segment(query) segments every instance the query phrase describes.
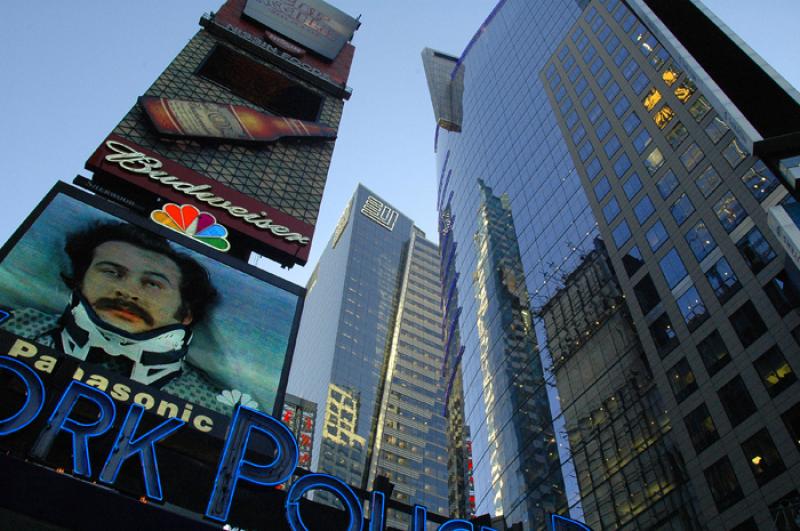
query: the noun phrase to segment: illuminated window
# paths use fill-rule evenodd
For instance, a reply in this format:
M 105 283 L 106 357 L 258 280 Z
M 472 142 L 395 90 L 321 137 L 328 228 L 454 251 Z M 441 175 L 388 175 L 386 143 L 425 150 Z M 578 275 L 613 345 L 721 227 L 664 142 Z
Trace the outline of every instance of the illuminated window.
M 669 66 L 671 67 L 666 68 L 662 74 L 662 79 L 667 86 L 671 87 L 678 79 L 680 75 L 680 72 L 676 70 L 673 66 Z
M 765 427 L 740 445 L 749 464 L 754 477 L 759 486 L 763 485 L 779 475 L 786 470 L 784 463 L 781 458 L 779 452 L 766 428 Z
M 653 109 L 656 105 L 662 98 L 661 92 L 654 88 L 653 87 L 647 95 L 643 100 L 643 104 L 645 108 L 649 111 Z
M 698 261 L 702 261 L 716 246 L 716 243 L 710 232 L 704 223 L 701 221 L 688 232 L 685 237 L 690 248 Z
M 673 110 L 668 105 L 664 105 L 659 111 L 657 111 L 654 117 L 654 121 L 659 128 L 662 129 L 671 121 L 675 114 Z
M 775 397 L 797 380 L 792 368 L 787 361 L 783 354 L 776 345 L 775 345 L 753 363 L 768 393 L 771 397 Z
M 696 86 L 690 79 L 685 79 L 674 91 L 676 98 L 682 102 L 687 102 L 696 91 Z
M 662 153 L 659 148 L 655 148 L 643 161 L 645 166 L 648 170 L 651 175 L 655 173 L 664 163 L 664 157 Z

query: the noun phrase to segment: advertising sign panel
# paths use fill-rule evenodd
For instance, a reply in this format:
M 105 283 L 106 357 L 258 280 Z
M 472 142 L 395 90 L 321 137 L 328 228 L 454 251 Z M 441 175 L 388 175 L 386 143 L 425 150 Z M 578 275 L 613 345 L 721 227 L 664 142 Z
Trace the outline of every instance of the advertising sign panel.
M 229 259 L 207 246 L 150 221 L 139 219 L 104 201 L 59 182 L 0 252 L 0 307 L 10 314 L 0 328 L 33 342 L 95 365 L 103 373 L 117 374 L 170 395 L 228 416 L 238 403 L 279 416 L 304 293 L 302 289 L 265 272 Z
M 249 17 L 330 60 L 334 60 L 343 47 L 351 38 L 360 25 L 359 21 L 321 0 L 248 0 L 243 13 Z

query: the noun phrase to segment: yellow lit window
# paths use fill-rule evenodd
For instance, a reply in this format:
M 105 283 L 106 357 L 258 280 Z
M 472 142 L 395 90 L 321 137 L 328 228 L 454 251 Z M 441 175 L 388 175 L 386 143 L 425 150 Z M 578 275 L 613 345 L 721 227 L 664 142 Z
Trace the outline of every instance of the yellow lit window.
M 696 90 L 696 86 L 692 81 L 688 80 L 684 80 L 674 91 L 675 96 L 682 102 L 686 102 L 689 100 Z
M 671 120 L 675 114 L 673 110 L 668 105 L 664 105 L 654 116 L 654 120 L 657 126 L 662 130 Z
M 644 107 L 649 111 L 653 109 L 656 105 L 662 98 L 661 93 L 657 89 L 653 88 L 650 91 L 644 99 L 643 102 Z
M 670 87 L 678 80 L 680 73 L 671 67 L 668 67 L 662 74 L 662 79 L 666 85 Z

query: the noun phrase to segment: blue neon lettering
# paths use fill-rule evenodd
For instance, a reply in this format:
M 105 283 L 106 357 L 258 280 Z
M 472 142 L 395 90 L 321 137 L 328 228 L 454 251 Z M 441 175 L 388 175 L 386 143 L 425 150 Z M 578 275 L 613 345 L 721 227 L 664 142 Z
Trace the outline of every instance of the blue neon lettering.
M 565 531 L 571 530 L 581 531 L 593 531 L 588 526 L 578 521 L 562 516 L 555 514 L 551 514 L 551 519 L 552 531 L 562 530 Z
M 124 462 L 135 454 L 139 454 L 143 472 L 147 498 L 162 500 L 163 496 L 155 448 L 155 443 L 171 434 L 183 426 L 185 422 L 176 418 L 169 418 L 149 431 L 137 437 L 136 432 L 145 410 L 143 406 L 136 404 L 131 404 L 123 424 L 99 476 L 99 480 L 105 483 L 112 484 L 116 482 L 117 476 Z
M 292 531 L 309 531 L 301 519 L 299 501 L 307 491 L 318 489 L 333 493 L 343 504 L 349 516 L 347 531 L 363 531 L 363 513 L 360 501 L 350 487 L 337 477 L 325 474 L 314 473 L 303 476 L 292 485 L 287 495 L 286 502 L 286 518 Z
M 288 480 L 297 466 L 299 451 L 294 435 L 284 424 L 270 416 L 255 410 L 239 405 L 236 409 L 230 425 L 223 453 L 221 458 L 206 512 L 206 517 L 223 522 L 227 519 L 238 481 L 245 480 L 259 485 L 272 486 L 280 484 Z M 271 440 L 275 448 L 275 457 L 270 463 L 258 464 L 244 459 L 253 432 L 259 433 Z
M 385 495 L 381 492 L 377 491 L 373 491 L 370 506 L 370 524 L 369 531 L 384 531 L 385 498 Z
M 413 510 L 412 523 L 412 531 L 426 531 L 427 513 L 427 508 L 419 505 L 415 505 Z
M 73 448 L 73 474 L 91 477 L 91 467 L 88 444 L 89 439 L 103 435 L 112 425 L 116 414 L 114 402 L 106 393 L 77 381 L 73 380 L 66 389 L 46 425 L 32 448 L 32 455 L 39 459 L 44 459 L 48 453 L 59 432 L 64 431 L 71 433 Z M 87 424 L 70 418 L 70 414 L 81 398 L 94 403 L 98 409 L 99 415 L 96 420 Z
M 15 414 L 0 420 L 0 436 L 12 434 L 22 429 L 32 422 L 39 414 L 44 404 L 45 390 L 41 379 L 28 365 L 9 357 L 3 355 L 0 359 L 0 369 L 4 369 L 16 375 L 26 387 L 26 396 L 25 403 Z

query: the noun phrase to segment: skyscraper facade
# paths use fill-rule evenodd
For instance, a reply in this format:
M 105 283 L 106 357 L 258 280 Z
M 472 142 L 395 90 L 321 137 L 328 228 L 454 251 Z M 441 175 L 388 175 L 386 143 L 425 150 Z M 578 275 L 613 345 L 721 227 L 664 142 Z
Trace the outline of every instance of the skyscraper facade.
M 444 394 L 440 373 L 443 361 L 438 250 L 409 219 L 365 187 L 359 186 L 344 213 L 308 284 L 308 293 L 289 384 L 291 391 L 319 404 L 320 415 L 314 440 L 312 469 L 336 475 L 356 487 L 371 488 L 377 477 L 387 477 L 394 485 L 393 500 L 424 505 L 433 513 L 448 514 L 447 447 Z M 405 528 L 407 517 L 388 510 L 387 525 Z
M 503 283 L 510 277 L 504 267 L 485 269 L 487 192 L 504 200 L 515 229 L 506 235 L 519 247 L 519 273 L 511 277 L 527 289 L 534 340 L 527 345 L 543 362 L 570 513 L 598 528 L 649 528 L 772 529 L 775 521 L 794 516 L 799 479 L 797 438 L 800 317 L 792 267 L 766 222 L 769 207 L 795 202 L 778 180 L 779 165 L 766 149 L 781 137 L 784 156 L 799 125 L 800 96 L 697 1 L 621 0 L 567 2 L 503 0 L 497 6 L 458 59 L 429 49 L 422 52 L 435 113 L 445 293 L 457 292 L 457 300 L 445 302 L 445 322 L 458 322 L 466 422 L 472 433 L 477 512 L 498 512 L 530 529 L 542 528 L 545 515 L 545 480 L 523 483 L 522 495 L 507 500 L 503 490 L 523 459 L 523 451 L 498 459 L 498 446 L 517 436 L 516 416 L 526 412 L 511 399 L 497 400 L 504 376 L 483 362 L 499 339 L 485 323 L 499 323 L 514 312 L 484 303 L 479 296 L 488 271 Z M 510 422 L 491 427 L 491 407 L 509 408 Z M 515 358 L 506 352 L 500 363 L 514 364 Z M 542 447 L 538 458 L 545 462 L 550 454 Z M 539 364 L 528 370 L 535 380 Z

